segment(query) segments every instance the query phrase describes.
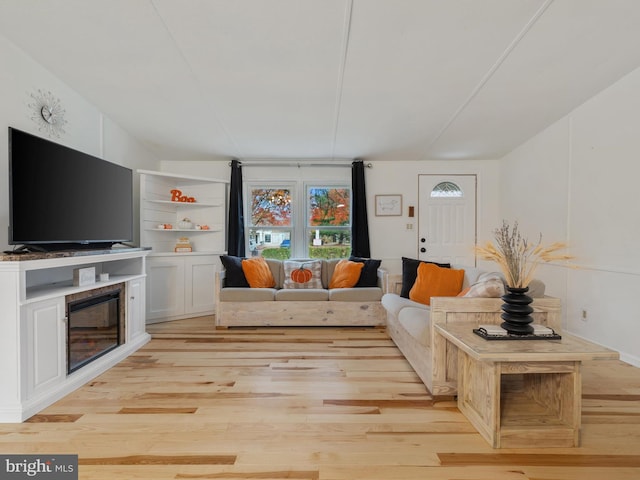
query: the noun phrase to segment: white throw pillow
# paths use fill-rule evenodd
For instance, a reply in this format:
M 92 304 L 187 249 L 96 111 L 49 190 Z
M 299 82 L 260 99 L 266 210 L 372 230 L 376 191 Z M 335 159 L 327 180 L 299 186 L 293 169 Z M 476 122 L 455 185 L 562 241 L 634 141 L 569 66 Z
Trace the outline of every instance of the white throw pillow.
M 462 296 L 474 298 L 498 298 L 505 294 L 504 283 L 500 274 L 493 272 L 480 275 L 477 282 L 470 286 Z

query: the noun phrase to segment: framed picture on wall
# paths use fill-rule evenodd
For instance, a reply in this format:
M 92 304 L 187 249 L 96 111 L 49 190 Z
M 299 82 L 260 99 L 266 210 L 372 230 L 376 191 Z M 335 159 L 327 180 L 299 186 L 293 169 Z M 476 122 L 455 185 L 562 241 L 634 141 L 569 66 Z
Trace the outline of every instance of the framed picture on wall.
M 388 195 L 375 195 L 375 216 L 400 216 L 402 213 L 402 195 L 398 194 L 392 194 Z

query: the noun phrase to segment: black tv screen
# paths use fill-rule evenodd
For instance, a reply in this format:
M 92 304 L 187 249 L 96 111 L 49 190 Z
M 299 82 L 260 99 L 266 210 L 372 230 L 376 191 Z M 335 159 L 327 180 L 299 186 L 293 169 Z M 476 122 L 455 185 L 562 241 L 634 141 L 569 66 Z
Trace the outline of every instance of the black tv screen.
M 76 248 L 101 248 L 133 240 L 133 207 L 132 170 L 96 157 L 9 127 L 9 175 L 10 211 L 9 244 L 31 246 L 36 250 L 50 250 Z

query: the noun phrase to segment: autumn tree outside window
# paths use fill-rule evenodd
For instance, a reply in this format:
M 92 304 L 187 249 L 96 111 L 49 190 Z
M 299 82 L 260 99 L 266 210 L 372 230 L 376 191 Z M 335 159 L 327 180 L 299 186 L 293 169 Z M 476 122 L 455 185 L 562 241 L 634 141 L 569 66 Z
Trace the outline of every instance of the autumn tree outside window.
M 292 204 L 294 198 L 291 187 L 271 187 L 251 186 L 249 200 L 251 202 L 249 211 L 251 212 L 248 238 L 249 246 L 249 255 L 254 256 L 262 255 L 266 257 L 283 259 L 291 257 L 291 239 L 292 229 L 294 225 L 293 216 L 294 209 Z
M 351 188 L 344 186 L 307 186 L 307 213 L 306 232 L 308 255 L 312 258 L 343 258 L 349 256 L 351 247 Z
M 252 226 L 291 226 L 291 203 L 292 197 L 289 189 L 252 189 Z

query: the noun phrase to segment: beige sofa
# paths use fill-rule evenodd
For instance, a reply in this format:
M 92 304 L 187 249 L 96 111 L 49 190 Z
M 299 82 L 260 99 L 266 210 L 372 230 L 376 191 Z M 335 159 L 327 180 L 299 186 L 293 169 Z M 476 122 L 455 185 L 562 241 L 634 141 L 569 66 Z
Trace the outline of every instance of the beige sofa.
M 217 302 L 216 317 L 216 325 L 222 328 L 236 326 L 385 326 L 386 314 L 380 300 L 387 290 L 387 273 L 384 269 L 377 268 L 377 285 L 373 287 L 341 288 L 328 289 L 334 269 L 339 259 L 322 260 L 322 288 L 310 289 L 293 289 L 283 288 L 285 280 L 284 265 L 280 260 L 266 259 L 276 284 L 275 288 L 229 287 L 225 285 L 226 273 L 224 269 L 217 273 L 215 284 Z
M 454 322 L 468 324 L 470 328 L 475 328 L 480 324 L 492 324 L 501 323 L 500 314 L 503 301 L 499 298 L 437 297 L 431 298 L 431 306 L 418 303 L 394 293 L 388 292 L 382 298 L 382 304 L 386 311 L 388 333 L 426 386 L 433 395 L 456 395 L 457 353 L 449 350 L 447 343 L 434 333 L 434 324 Z M 544 296 L 545 286 L 540 280 L 534 280 L 531 285 L 529 294 L 533 297 L 534 322 L 548 326 L 560 333 L 561 327 L 559 299 Z M 473 267 L 453 266 L 453 268 L 465 270 L 463 289 L 474 284 L 485 271 Z

